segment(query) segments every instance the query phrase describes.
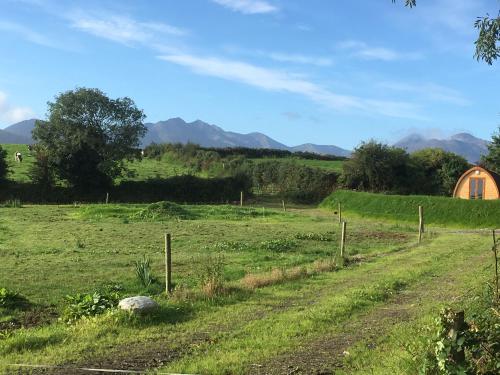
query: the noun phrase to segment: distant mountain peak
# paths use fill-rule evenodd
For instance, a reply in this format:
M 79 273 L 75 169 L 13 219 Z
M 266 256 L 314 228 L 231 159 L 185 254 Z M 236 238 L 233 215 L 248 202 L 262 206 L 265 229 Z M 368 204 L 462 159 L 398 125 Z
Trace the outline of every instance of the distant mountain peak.
M 445 139 L 427 138 L 419 134 L 410 134 L 394 144 L 394 146 L 400 147 L 406 149 L 409 153 L 425 148 L 440 148 L 446 151 L 453 152 L 462 156 L 472 163 L 476 163 L 480 160 L 482 155 L 484 155 L 488 152 L 487 147 L 488 143 L 487 141 L 476 137 L 466 132 L 462 132 Z

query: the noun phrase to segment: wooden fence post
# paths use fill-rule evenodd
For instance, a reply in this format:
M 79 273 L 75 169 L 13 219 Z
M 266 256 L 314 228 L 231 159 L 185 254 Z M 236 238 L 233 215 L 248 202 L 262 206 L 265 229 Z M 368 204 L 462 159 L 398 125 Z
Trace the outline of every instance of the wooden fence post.
M 166 276 L 166 292 L 167 294 L 171 292 L 172 291 L 171 270 L 172 272 L 171 251 L 171 237 L 170 233 L 165 233 L 165 254 Z
M 500 300 L 499 287 L 498 265 L 498 261 L 497 246 L 498 246 L 496 238 L 495 230 L 494 228 L 492 232 L 493 240 L 493 246 L 492 248 L 494 255 L 495 268 L 494 266 L 495 274 L 496 295 L 497 301 L 499 301 Z
M 106 198 L 105 203 L 108 204 L 109 200 L 109 192 L 106 193 Z
M 424 221 L 423 206 L 418 206 L 419 212 L 419 232 L 418 243 L 420 244 L 422 240 L 422 236 L 424 232 Z
M 243 191 L 240 191 L 240 206 L 242 207 L 243 205 L 244 195 Z
M 340 255 L 343 261 L 344 257 L 345 246 L 346 236 L 346 223 L 344 220 L 342 223 L 341 239 L 340 248 Z
M 338 205 L 338 216 L 339 224 L 343 223 L 342 222 L 342 209 L 341 202 L 339 202 Z
M 283 199 L 282 202 L 283 211 L 286 212 L 286 207 L 285 202 Z

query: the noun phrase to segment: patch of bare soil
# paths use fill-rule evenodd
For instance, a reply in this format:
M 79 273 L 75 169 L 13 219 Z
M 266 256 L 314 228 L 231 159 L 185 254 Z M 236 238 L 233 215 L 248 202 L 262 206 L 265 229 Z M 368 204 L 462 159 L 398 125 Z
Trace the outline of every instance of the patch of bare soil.
M 65 374 L 86 375 L 101 374 L 105 371 L 93 371 L 88 369 L 101 369 L 106 370 L 105 373 L 135 373 L 146 373 L 148 369 L 152 369 L 161 367 L 188 354 L 197 346 L 212 340 L 207 333 L 197 333 L 185 341 L 183 345 L 173 347 L 166 337 L 162 342 L 158 340 L 129 344 L 125 347 L 120 346 L 110 350 L 105 357 L 99 358 L 82 358 L 80 362 L 69 363 L 59 366 L 43 368 L 36 368 L 31 370 L 30 374 L 36 375 L 40 374 L 49 375 L 67 375 Z M 118 371 L 113 372 L 113 369 Z
M 346 323 L 342 328 L 342 332 L 338 332 L 307 342 L 293 352 L 285 353 L 261 364 L 251 364 L 247 374 L 270 375 L 296 375 L 300 374 L 317 375 L 335 374 L 335 371 L 343 367 L 344 356 L 349 355 L 347 350 L 353 345 L 361 342 L 371 349 L 376 347 L 377 338 L 386 333 L 396 324 L 414 319 L 417 311 L 415 307 L 419 305 L 422 297 L 431 298 L 437 301 L 452 300 L 458 296 L 451 292 L 452 288 L 447 288 L 446 284 L 452 285 L 454 281 L 454 275 L 459 275 L 461 271 L 455 269 L 452 274 L 435 277 L 429 282 L 423 283 L 414 289 L 402 291 L 383 305 L 371 310 L 352 321 Z
M 354 238 L 358 239 L 362 239 L 381 240 L 388 240 L 402 242 L 400 241 L 405 241 L 410 238 L 410 234 L 401 232 L 397 232 L 375 231 L 364 231 L 360 232 L 356 232 L 351 234 Z
M 19 316 L 14 319 L 4 322 L 0 322 L 0 332 L 8 332 L 16 329 L 23 328 L 31 328 L 44 325 L 49 324 L 57 319 L 58 315 L 57 311 L 52 307 L 42 307 L 44 308 L 35 307 L 19 313 Z

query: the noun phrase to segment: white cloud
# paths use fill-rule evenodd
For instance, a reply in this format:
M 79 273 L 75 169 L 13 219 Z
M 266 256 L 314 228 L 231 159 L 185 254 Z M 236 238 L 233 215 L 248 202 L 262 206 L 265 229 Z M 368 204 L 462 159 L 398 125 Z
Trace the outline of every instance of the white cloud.
M 30 108 L 26 107 L 15 106 L 8 102 L 7 96 L 4 92 L 0 91 L 0 121 L 10 125 L 10 124 L 25 120 L 34 116 L 34 112 Z
M 150 46 L 160 42 L 161 38 L 167 36 L 182 36 L 187 34 L 186 30 L 170 25 L 164 23 L 150 22 L 140 22 L 125 16 L 116 15 L 98 16 L 80 11 L 72 13 L 68 17 L 71 19 L 73 27 L 99 37 L 127 45 L 141 44 Z
M 422 59 L 423 55 L 418 52 L 401 52 L 391 49 L 383 47 L 375 46 L 370 46 L 363 42 L 350 40 L 338 44 L 339 48 L 350 51 L 351 55 L 364 59 L 369 60 L 396 61 L 394 60 L 415 60 Z
M 32 43 L 47 47 L 56 48 L 61 48 L 61 46 L 53 40 L 42 34 L 38 32 L 34 31 L 27 27 L 23 25 L 16 23 L 8 21 L 0 21 L 0 30 L 12 33 L 19 35 L 24 39 Z
M 418 109 L 414 104 L 401 102 L 366 99 L 353 96 L 337 94 L 314 83 L 282 71 L 269 69 L 253 65 L 243 62 L 212 57 L 203 57 L 187 54 L 173 54 L 169 55 L 159 56 L 160 59 L 189 68 L 196 73 L 242 83 L 265 90 L 279 92 L 286 92 L 301 95 L 313 101 L 337 110 L 355 110 L 373 114 L 380 114 L 393 117 L 424 119 L 418 113 Z
M 286 62 L 300 64 L 306 64 L 320 66 L 331 66 L 333 63 L 332 59 L 325 57 L 310 56 L 299 54 L 292 54 L 276 52 L 269 53 L 263 53 L 273 60 L 281 62 Z
M 444 102 L 461 106 L 466 106 L 470 104 L 470 101 L 463 96 L 461 92 L 447 87 L 430 82 L 425 82 L 417 84 L 412 84 L 396 82 L 382 82 L 377 86 L 395 91 L 406 92 L 415 94 L 422 99 L 426 99 L 434 101 Z
M 211 0 L 214 2 L 225 7 L 230 9 L 234 11 L 240 12 L 244 14 L 263 14 L 276 12 L 280 9 L 266 1 L 262 0 Z
M 229 53 L 238 55 L 254 57 L 261 57 L 275 61 L 280 62 L 305 65 L 323 66 L 331 66 L 333 63 L 333 59 L 325 56 L 314 56 L 294 53 L 248 49 L 232 45 L 227 45 L 223 48 Z

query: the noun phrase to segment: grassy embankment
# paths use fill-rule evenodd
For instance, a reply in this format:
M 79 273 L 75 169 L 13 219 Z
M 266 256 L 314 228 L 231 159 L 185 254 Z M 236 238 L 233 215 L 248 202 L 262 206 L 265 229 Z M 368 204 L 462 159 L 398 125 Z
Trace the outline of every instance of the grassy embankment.
M 30 311 L 1 311 L 0 322 L 25 319 L 27 313 L 33 323 L 25 328 L 7 330 L 0 342 L 0 370 L 9 363 L 64 364 L 122 368 L 125 361 L 130 368 L 158 367 L 160 352 L 166 370 L 197 373 L 253 373 L 256 365 L 273 368 L 273 360 L 282 355 L 292 356 L 307 344 L 312 346 L 327 335 L 342 334 L 349 322 L 363 322 L 363 316 L 383 307 L 404 290 L 440 290 L 437 276 L 444 277 L 467 265 L 449 288 L 450 294 L 459 295 L 467 288 L 477 288 L 482 280 L 489 238 L 476 235 L 428 235 L 423 246 L 415 247 L 415 228 L 399 224 L 384 224 L 349 218 L 347 253 L 360 255 L 362 262 L 336 272 L 315 272 L 314 261 L 331 259 L 338 247 L 339 228 L 331 214 L 321 210 L 289 208 L 288 212 L 259 207 L 240 208 L 228 206 L 175 206 L 168 212 L 158 211 L 143 205 L 86 205 L 81 207 L 67 206 L 28 206 L 20 208 L 0 208 L 0 252 L 2 259 L 0 285 L 21 292 L 34 304 Z M 123 295 L 150 294 L 161 304 L 158 312 L 151 318 L 133 319 L 115 312 L 69 326 L 54 319 L 36 319 L 48 310 L 59 312 L 62 308 L 64 295 L 90 291 L 109 283 L 121 285 Z M 224 277 L 227 288 L 226 294 L 211 298 L 201 297 L 199 274 L 208 256 L 223 252 L 224 256 Z M 163 234 L 166 229 L 173 234 L 173 271 L 175 284 L 184 286 L 175 298 L 167 298 L 160 293 L 163 287 Z M 246 288 L 242 281 L 247 274 L 263 275 L 275 268 L 290 270 L 300 266 L 305 268 L 294 279 L 254 290 Z M 158 281 L 150 288 L 141 287 L 134 274 L 134 264 L 144 253 L 152 259 L 153 272 Z M 434 313 L 447 299 L 428 292 L 420 305 L 409 308 L 413 314 L 422 311 Z M 393 325 L 390 319 L 379 328 L 383 331 L 390 329 Z
M 378 194 L 337 190 L 322 202 L 321 207 L 337 210 L 338 203 L 341 202 L 343 212 L 361 217 L 384 219 L 395 221 L 418 222 L 418 205 L 424 206 L 425 223 L 440 226 L 451 226 L 467 228 L 500 228 L 500 200 L 488 201 L 476 201 L 456 199 L 447 197 L 425 196 L 407 196 Z

